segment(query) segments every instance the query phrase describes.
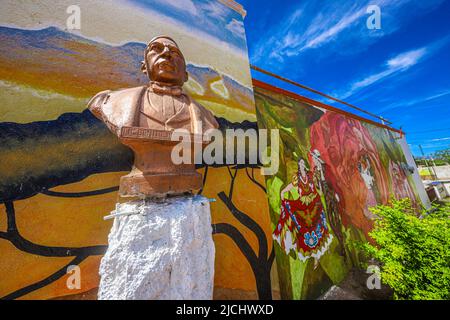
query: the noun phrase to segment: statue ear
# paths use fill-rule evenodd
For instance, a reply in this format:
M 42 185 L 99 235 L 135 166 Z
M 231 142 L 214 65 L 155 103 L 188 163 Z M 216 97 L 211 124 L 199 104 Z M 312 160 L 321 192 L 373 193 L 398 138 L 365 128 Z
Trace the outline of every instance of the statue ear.
M 147 74 L 147 70 L 146 66 L 145 61 L 141 61 L 141 71 L 146 74 Z
M 187 71 L 186 70 L 185 75 L 184 82 L 187 82 L 189 78 L 189 75 Z

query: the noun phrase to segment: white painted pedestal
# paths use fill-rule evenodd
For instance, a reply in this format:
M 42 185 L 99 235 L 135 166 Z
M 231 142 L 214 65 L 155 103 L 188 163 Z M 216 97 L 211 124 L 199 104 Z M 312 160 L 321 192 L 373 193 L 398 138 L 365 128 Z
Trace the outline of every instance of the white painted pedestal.
M 125 215 L 116 217 L 108 238 L 109 245 L 106 253 L 101 262 L 100 271 L 101 278 L 99 287 L 98 300 L 112 300 L 185 299 L 212 299 L 213 292 L 214 264 L 215 251 L 212 235 L 209 200 L 202 196 L 184 196 L 157 201 L 153 200 L 137 201 L 117 205 L 116 214 L 132 212 L 137 214 Z

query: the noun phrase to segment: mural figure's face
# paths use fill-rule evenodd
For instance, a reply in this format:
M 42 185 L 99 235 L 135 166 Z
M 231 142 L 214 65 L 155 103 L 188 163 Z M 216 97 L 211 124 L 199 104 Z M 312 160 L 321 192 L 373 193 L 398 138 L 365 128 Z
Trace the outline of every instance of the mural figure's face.
M 391 161 L 392 167 L 392 175 L 396 178 L 401 178 L 401 173 L 399 165 L 396 163 Z
M 150 80 L 167 85 L 174 86 L 181 86 L 186 81 L 188 77 L 186 70 L 186 64 L 183 56 L 176 43 L 169 39 L 165 38 L 159 38 L 150 43 L 146 51 L 145 62 L 146 72 L 150 79 Z
M 361 160 L 360 161 L 362 169 L 366 170 L 367 168 L 368 170 L 369 165 L 369 161 L 367 157 L 368 156 L 363 156 Z
M 305 161 L 302 159 L 301 158 L 298 162 L 298 166 L 300 171 L 301 171 L 302 175 L 304 173 L 306 168 Z
M 407 179 L 406 176 L 403 171 L 400 164 L 392 161 L 390 161 L 390 167 L 389 165 L 390 173 L 394 181 L 397 185 L 397 187 L 402 184 L 403 184 L 406 179 Z

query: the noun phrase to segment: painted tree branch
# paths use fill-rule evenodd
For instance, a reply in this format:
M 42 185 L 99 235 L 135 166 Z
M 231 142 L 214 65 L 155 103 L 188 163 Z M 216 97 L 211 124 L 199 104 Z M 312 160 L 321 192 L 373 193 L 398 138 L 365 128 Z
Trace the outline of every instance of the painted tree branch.
M 41 191 L 41 193 L 49 196 L 60 197 L 73 198 L 77 198 L 89 196 L 93 196 L 100 195 L 112 192 L 117 191 L 119 190 L 119 186 L 113 186 L 115 187 L 111 187 L 97 190 L 82 192 L 59 192 L 53 191 L 46 189 Z
M 238 168 L 235 167 L 234 170 L 234 175 L 231 171 L 230 167 L 228 165 L 227 168 L 229 174 L 231 178 L 230 188 L 229 189 L 229 197 L 231 201 L 232 197 L 234 188 L 234 183 L 238 172 Z
M 230 237 L 241 251 L 249 263 L 254 275 L 259 299 L 262 300 L 271 300 L 272 298 L 270 274 L 270 271 L 274 256 L 273 250 L 268 260 L 262 257 L 257 257 L 248 242 L 239 231 L 238 229 L 231 225 L 226 223 L 221 223 L 217 224 L 213 224 L 213 234 L 224 234 Z
M 234 175 L 227 165 L 227 168 L 231 178 L 231 183 L 228 197 L 223 191 L 217 194 L 218 196 L 236 219 L 255 234 L 258 240 L 258 256 L 254 253 L 247 241 L 237 229 L 232 234 L 231 232 L 225 233 L 232 238 L 235 243 L 239 246 L 243 243 L 245 243 L 245 251 L 251 250 L 252 254 L 251 257 L 256 256 L 256 261 L 249 257 L 243 252 L 250 264 L 255 277 L 258 294 L 259 299 L 264 300 L 272 299 L 272 294 L 270 272 L 275 256 L 273 247 L 269 257 L 268 255 L 268 245 L 266 236 L 264 230 L 252 219 L 247 215 L 241 211 L 233 204 L 232 199 L 234 184 L 239 169 L 242 169 L 237 166 L 233 167 L 234 170 Z M 247 174 L 252 181 L 256 184 L 256 179 L 251 179 L 247 171 Z
M 272 266 L 273 263 L 275 258 L 275 251 L 273 245 L 272 248 L 271 252 L 269 256 L 268 263 L 269 266 Z
M 253 251 L 251 247 L 247 241 L 237 228 L 229 224 L 225 223 L 212 224 L 213 234 L 224 234 L 230 237 L 235 243 L 249 262 L 253 270 L 258 261 L 258 258 Z
M 15 299 L 48 285 L 64 276 L 67 272 L 67 267 L 71 265 L 77 265 L 90 256 L 95 255 L 100 255 L 105 253 L 107 246 L 105 245 L 82 247 L 60 247 L 44 246 L 36 244 L 22 237 L 17 227 L 15 215 L 15 210 L 13 202 L 5 202 L 4 204 L 6 209 L 7 221 L 7 232 L 0 232 L 0 238 L 9 241 L 18 249 L 25 252 L 36 255 L 48 257 L 62 257 L 75 256 L 75 258 L 68 264 L 46 278 L 35 283 L 15 291 L 1 298 L 4 300 Z
M 22 237 L 16 226 L 15 213 L 13 202 L 7 202 L 5 203 L 7 218 L 7 232 L 0 233 L 0 238 L 10 241 L 17 249 L 32 254 L 48 257 L 59 257 L 78 256 L 83 255 L 87 256 L 92 255 L 103 255 L 107 248 L 106 245 L 91 246 L 83 247 L 67 247 L 45 246 L 33 243 Z
M 249 179 L 254 183 L 266 193 L 266 188 L 261 184 L 254 178 L 254 168 L 251 168 L 252 172 L 251 177 L 248 171 L 248 169 L 246 166 L 245 171 Z
M 267 240 L 264 232 L 262 228 L 253 220 L 248 216 L 241 211 L 236 208 L 230 199 L 226 195 L 223 191 L 218 194 L 218 196 L 227 207 L 236 219 L 249 229 L 254 232 L 258 240 L 259 250 L 258 257 L 265 257 L 267 260 Z
M 67 268 L 72 265 L 78 265 L 89 256 L 82 255 L 76 257 L 70 262 L 66 265 L 51 275 L 44 279 L 15 291 L 1 298 L 1 300 L 10 300 L 19 298 L 29 293 L 39 289 L 48 285 L 56 281 L 62 277 L 67 274 Z

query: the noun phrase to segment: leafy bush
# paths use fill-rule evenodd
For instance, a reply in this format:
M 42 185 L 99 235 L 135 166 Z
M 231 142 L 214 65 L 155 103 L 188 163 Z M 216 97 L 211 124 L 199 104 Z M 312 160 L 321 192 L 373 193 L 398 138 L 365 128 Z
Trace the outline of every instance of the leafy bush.
M 448 148 L 443 150 L 437 151 L 434 153 L 434 157 L 436 162 L 436 165 L 439 165 L 450 164 L 450 148 Z
M 374 229 L 369 234 L 376 243 L 363 243 L 362 250 L 381 263 L 381 281 L 391 287 L 394 293 L 394 299 L 412 299 L 416 300 L 429 299 L 450 299 L 450 206 L 435 207 L 432 213 L 428 214 L 424 209 L 419 219 L 416 215 L 410 200 L 406 198 L 401 200 L 391 200 L 390 205 L 382 205 L 371 208 L 371 211 L 379 217 L 375 222 Z

